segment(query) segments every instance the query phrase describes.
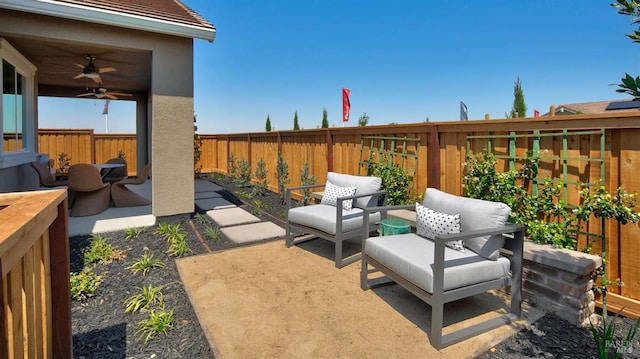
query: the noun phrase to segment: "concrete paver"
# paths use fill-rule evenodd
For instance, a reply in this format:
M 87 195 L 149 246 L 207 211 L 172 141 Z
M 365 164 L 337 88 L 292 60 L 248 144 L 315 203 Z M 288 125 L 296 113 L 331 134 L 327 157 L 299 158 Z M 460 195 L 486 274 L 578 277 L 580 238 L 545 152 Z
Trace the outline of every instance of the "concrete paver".
M 216 184 L 206 180 L 196 179 L 194 188 L 196 193 L 199 192 L 220 191 L 224 189 L 220 186 Z
M 236 207 L 235 205 L 222 198 L 207 198 L 195 200 L 195 204 L 203 211 L 207 211 L 215 209 L 227 208 L 231 208 Z
M 217 224 L 221 227 L 232 226 L 249 223 L 260 222 L 260 219 L 243 209 L 235 206 L 232 208 L 228 208 L 211 210 L 207 212 L 207 215 Z
M 222 228 L 221 231 L 227 238 L 235 243 L 245 243 L 281 237 L 285 236 L 285 230 L 272 222 L 260 222 L 258 223 L 253 223 Z
M 222 196 L 220 193 L 213 191 L 205 191 L 201 192 L 195 192 L 195 200 L 213 198 L 222 198 Z

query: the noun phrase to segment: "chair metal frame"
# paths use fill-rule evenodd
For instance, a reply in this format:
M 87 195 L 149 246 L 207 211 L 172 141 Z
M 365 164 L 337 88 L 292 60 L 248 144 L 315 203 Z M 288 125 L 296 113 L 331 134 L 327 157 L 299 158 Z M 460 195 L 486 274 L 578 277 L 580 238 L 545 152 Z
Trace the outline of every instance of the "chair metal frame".
M 389 279 L 403 287 L 431 306 L 431 317 L 430 340 L 432 346 L 439 350 L 445 347 L 496 328 L 513 322 L 521 317 L 523 249 L 525 227 L 518 225 L 508 224 L 503 227 L 457 233 L 455 234 L 436 236 L 434 240 L 433 287 L 433 293 L 429 293 L 422 288 L 409 281 L 399 274 L 367 255 L 365 251 L 366 241 L 369 236 L 369 232 L 363 230 L 362 235 L 363 240 L 362 245 L 361 287 L 364 291 L 375 286 L 370 283 L 368 277 L 369 273 L 381 272 Z M 511 277 L 506 281 L 502 279 L 495 279 L 460 288 L 444 291 L 445 242 L 469 239 L 483 236 L 501 234 L 506 239 L 501 254 L 507 254 L 511 262 Z M 497 289 L 510 286 L 510 310 L 504 315 L 443 335 L 443 327 L 444 305 L 450 302 L 480 294 L 492 289 Z M 373 207 L 365 209 L 364 227 L 369 224 L 369 213 L 379 211 L 386 212 L 387 210 L 415 208 L 414 204 L 401 206 Z M 369 266 L 375 268 L 370 271 Z
M 349 231 L 343 231 L 342 226 L 343 209 L 342 202 L 346 200 L 352 200 L 357 198 L 370 197 L 376 197 L 379 204 L 386 204 L 387 192 L 383 190 L 365 194 L 341 197 L 337 198 L 337 202 L 335 214 L 336 234 L 331 234 L 315 228 L 295 223 L 289 222 L 289 210 L 291 209 L 292 201 L 291 195 L 294 190 L 306 190 L 316 188 L 324 188 L 326 184 L 313 184 L 300 186 L 286 188 L 286 222 L 285 226 L 286 234 L 285 241 L 286 247 L 303 243 L 318 237 L 328 240 L 335 243 L 335 267 L 340 268 L 357 261 L 361 258 L 361 253 L 353 255 L 347 258 L 343 258 L 343 241 L 349 239 L 362 236 L 363 227 Z M 312 234 L 313 237 L 296 240 L 293 236 L 292 229 L 297 229 L 305 233 Z M 373 231 L 377 229 L 378 223 L 371 223 L 367 225 L 368 231 Z M 365 212 L 362 210 L 363 217 Z

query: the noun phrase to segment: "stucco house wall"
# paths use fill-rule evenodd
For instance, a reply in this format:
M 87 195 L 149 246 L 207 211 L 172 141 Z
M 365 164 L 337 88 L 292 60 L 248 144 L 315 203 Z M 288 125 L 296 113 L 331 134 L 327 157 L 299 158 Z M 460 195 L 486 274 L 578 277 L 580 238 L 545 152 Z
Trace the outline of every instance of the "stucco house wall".
M 145 154 L 147 158 L 137 158 L 140 168 L 148 162 L 152 163 L 153 184 L 152 195 L 152 213 L 157 217 L 178 215 L 194 212 L 193 151 L 193 39 L 118 27 L 4 9 L 0 9 L 0 35 L 49 41 L 53 44 L 61 42 L 85 43 L 110 48 L 150 52 L 150 63 L 141 65 L 143 69 L 147 65 L 151 70 L 151 80 L 148 91 L 137 103 L 137 117 L 131 120 L 138 122 L 137 129 L 139 144 L 147 144 L 147 148 L 138 149 L 138 155 Z M 22 169 L 6 169 L 0 173 L 0 181 L 5 187 L 0 190 L 5 190 L 13 184 L 15 177 L 22 177 L 26 171 Z M 25 190 L 20 186 L 15 186 L 15 190 Z

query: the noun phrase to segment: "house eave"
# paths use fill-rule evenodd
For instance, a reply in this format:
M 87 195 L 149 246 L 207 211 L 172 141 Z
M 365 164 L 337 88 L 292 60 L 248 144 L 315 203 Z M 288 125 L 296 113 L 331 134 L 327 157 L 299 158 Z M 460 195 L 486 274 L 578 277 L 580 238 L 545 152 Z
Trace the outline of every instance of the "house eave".
M 0 8 L 70 19 L 133 29 L 170 35 L 190 38 L 203 39 L 213 43 L 216 32 L 215 28 L 210 29 L 184 24 L 179 24 L 159 19 L 155 19 L 129 14 L 125 14 L 107 10 L 89 8 L 73 4 L 55 2 L 50 0 L 2 0 L 0 3 Z

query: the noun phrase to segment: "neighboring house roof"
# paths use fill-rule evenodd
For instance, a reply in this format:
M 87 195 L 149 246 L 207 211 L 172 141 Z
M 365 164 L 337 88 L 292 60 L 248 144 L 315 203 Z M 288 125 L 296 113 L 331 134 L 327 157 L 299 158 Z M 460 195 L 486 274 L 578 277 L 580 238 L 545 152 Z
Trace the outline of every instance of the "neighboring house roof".
M 608 113 L 614 111 L 640 111 L 640 107 L 632 108 L 628 108 L 608 109 L 612 104 L 615 108 L 617 103 L 619 105 L 630 102 L 630 100 L 609 100 L 607 101 L 602 101 L 590 102 L 567 104 L 561 104 L 557 106 L 555 114 L 556 116 L 561 115 L 588 114 Z M 541 116 L 549 116 L 549 112 Z
M 163 33 L 178 36 L 204 39 L 212 42 L 215 37 L 215 28 L 212 24 L 179 0 L 1 0 L 0 8 L 4 8 L 78 20 L 136 29 L 146 31 Z

